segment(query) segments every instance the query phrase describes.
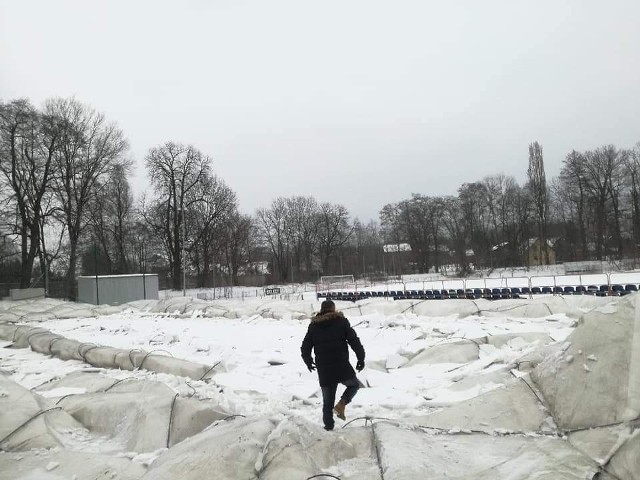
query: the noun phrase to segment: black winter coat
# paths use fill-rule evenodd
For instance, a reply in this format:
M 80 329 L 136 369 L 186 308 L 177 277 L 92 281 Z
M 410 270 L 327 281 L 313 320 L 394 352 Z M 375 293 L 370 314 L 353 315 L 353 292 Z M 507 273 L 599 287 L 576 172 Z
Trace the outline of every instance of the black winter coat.
M 348 321 L 341 312 L 331 312 L 324 314 L 319 314 L 312 318 L 301 347 L 302 358 L 307 365 L 311 365 L 312 359 L 311 352 L 313 347 L 315 355 L 315 361 L 321 386 L 336 384 L 355 377 L 355 372 L 349 361 L 348 345 L 352 348 L 356 355 L 358 361 L 364 362 L 365 356 L 365 351 L 356 333 Z

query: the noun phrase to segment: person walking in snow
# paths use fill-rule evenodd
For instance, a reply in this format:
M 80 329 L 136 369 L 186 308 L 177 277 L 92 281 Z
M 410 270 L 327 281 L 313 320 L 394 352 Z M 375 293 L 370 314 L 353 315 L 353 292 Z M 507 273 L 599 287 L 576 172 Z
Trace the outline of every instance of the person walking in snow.
M 361 371 L 364 367 L 365 351 L 355 331 L 342 313 L 336 311 L 334 301 L 326 300 L 322 302 L 320 312 L 312 318 L 301 347 L 302 358 L 310 372 L 317 370 L 323 397 L 323 420 L 325 430 L 332 430 L 334 426 L 333 411 L 340 419 L 345 420 L 345 408 L 351 401 L 356 394 L 360 386 L 354 370 L 349 361 L 348 345 L 352 348 L 357 358 L 356 370 Z M 334 406 L 338 383 L 344 384 L 346 388 L 339 402 Z M 311 354 L 313 348 L 315 355 L 315 364 Z

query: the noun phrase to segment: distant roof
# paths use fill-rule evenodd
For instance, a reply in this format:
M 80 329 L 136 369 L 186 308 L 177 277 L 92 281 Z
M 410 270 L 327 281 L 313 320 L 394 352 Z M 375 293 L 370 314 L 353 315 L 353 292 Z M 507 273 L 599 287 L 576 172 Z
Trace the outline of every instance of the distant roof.
M 510 243 L 508 242 L 503 242 L 499 244 L 492 247 L 491 246 L 491 251 L 495 251 L 503 247 L 504 247 Z
M 152 276 L 156 276 L 159 274 L 149 273 L 144 274 L 140 273 L 136 273 L 138 274 L 131 274 L 109 275 L 99 275 L 96 277 L 101 278 L 112 278 L 129 277 L 133 277 Z M 94 278 L 97 276 L 95 275 L 81 275 L 83 276 L 79 276 L 79 278 Z
M 388 244 L 383 246 L 383 250 L 385 253 L 394 252 L 408 252 L 412 251 L 411 248 L 410 244 L 406 243 L 401 243 L 399 244 Z
M 549 247 L 553 247 L 558 239 L 557 237 L 552 237 L 554 238 L 548 238 L 547 237 L 546 242 Z M 537 240 L 538 242 L 538 237 L 533 237 L 528 239 L 527 244 L 529 248 L 534 245 Z

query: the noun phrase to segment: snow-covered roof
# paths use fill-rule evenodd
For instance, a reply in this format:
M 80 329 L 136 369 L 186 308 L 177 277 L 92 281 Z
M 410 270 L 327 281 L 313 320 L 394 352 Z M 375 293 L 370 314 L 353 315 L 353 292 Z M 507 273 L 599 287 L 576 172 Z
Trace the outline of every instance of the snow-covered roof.
M 101 278 L 112 278 L 133 277 L 142 277 L 143 275 L 142 273 L 138 273 L 134 274 L 127 274 L 105 275 L 98 275 L 99 280 Z M 97 275 L 82 275 L 84 276 L 79 276 L 79 278 L 95 278 L 96 276 Z M 148 277 L 149 276 L 157 276 L 157 274 L 151 273 L 145 273 L 144 276 Z
M 499 244 L 492 247 L 491 246 L 491 251 L 495 251 L 509 244 L 509 242 L 503 242 Z
M 547 237 L 546 242 L 549 247 L 553 248 L 553 247 L 558 239 L 557 237 L 552 237 L 554 238 L 548 238 Z M 533 237 L 528 239 L 527 244 L 529 248 L 533 246 L 538 240 L 538 237 Z
M 388 244 L 383 246 L 383 250 L 385 253 L 396 252 L 408 252 L 412 251 L 410 244 L 406 243 L 402 243 L 398 244 Z

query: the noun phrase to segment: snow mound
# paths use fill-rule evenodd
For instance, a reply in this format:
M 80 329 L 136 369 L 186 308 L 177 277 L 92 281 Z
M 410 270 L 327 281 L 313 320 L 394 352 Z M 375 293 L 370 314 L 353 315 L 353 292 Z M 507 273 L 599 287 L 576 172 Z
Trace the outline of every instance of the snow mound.
M 186 360 L 137 349 L 126 350 L 71 340 L 42 328 L 7 324 L 0 324 L 0 339 L 13 341 L 13 347 L 22 348 L 31 347 L 32 351 L 56 356 L 64 360 L 74 359 L 86 362 L 96 367 L 131 370 L 142 368 L 159 373 L 164 373 L 191 378 L 197 380 L 203 380 L 209 378 L 215 373 L 226 370 L 224 364 L 220 362 L 215 365 L 210 366 Z
M 102 391 L 86 394 L 67 395 L 59 400 L 59 405 L 92 432 L 109 436 L 119 440 L 128 450 L 143 453 L 169 447 L 203 430 L 215 421 L 230 415 L 211 401 L 199 401 L 187 398 L 179 398 L 169 387 L 159 382 L 130 380 L 117 383 Z M 51 387 L 56 387 L 54 381 Z
M 42 448 L 53 448 L 63 445 L 63 431 L 73 429 L 82 429 L 81 425 L 70 416 L 59 408 L 51 407 L 44 399 L 40 398 L 21 386 L 0 374 L 0 423 L 0 449 L 7 451 L 21 451 Z
M 0 453 L 0 480 L 80 480 L 97 479 L 137 480 L 147 471 L 142 465 L 125 458 L 117 458 L 96 454 L 53 449 L 55 450 L 36 450 L 18 453 Z
M 156 460 L 151 466 L 149 472 L 142 478 L 152 480 L 200 480 L 205 478 L 213 480 L 239 478 L 256 479 L 256 460 L 259 456 L 268 437 L 276 423 L 266 418 L 244 420 L 236 419 L 232 421 L 224 422 L 186 440 L 170 449 Z
M 615 301 L 615 308 L 592 310 L 581 318 L 578 326 L 564 344 L 552 347 L 543 362 L 534 369 L 532 376 L 545 398 L 559 427 L 565 430 L 597 427 L 631 420 L 640 417 L 640 322 L 639 295 L 632 295 Z
M 458 341 L 436 345 L 428 348 L 419 353 L 410 360 L 406 365 L 408 367 L 421 364 L 454 363 L 461 364 L 476 361 L 479 357 L 479 348 L 478 341 L 474 340 L 467 340 L 463 341 Z
M 559 438 L 514 436 L 500 437 L 480 434 L 434 435 L 417 430 L 400 429 L 390 425 L 380 423 L 375 425 L 376 441 L 385 475 L 384 479 L 405 480 L 412 480 L 424 478 L 445 478 L 468 479 L 484 478 L 498 480 L 528 480 L 533 478 L 555 480 L 582 480 L 593 477 L 598 470 L 597 464 Z
M 467 431 L 482 431 L 488 433 L 499 431 L 526 433 L 530 432 L 543 433 L 553 433 L 553 423 L 550 419 L 548 414 L 528 386 L 521 380 L 514 380 L 510 384 L 490 391 L 432 414 L 408 420 L 424 427 L 443 429 L 449 430 L 455 428 Z

